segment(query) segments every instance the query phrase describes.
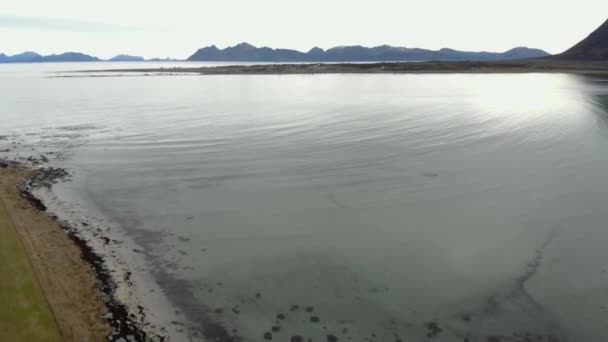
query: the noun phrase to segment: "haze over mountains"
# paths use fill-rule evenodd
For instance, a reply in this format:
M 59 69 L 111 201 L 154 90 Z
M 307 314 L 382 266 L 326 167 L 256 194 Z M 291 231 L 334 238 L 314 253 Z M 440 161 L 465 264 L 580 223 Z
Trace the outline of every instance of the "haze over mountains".
M 267 47 L 256 47 L 247 43 L 242 43 L 222 50 L 214 45 L 202 48 L 189 57 L 186 61 L 223 62 L 384 62 L 419 61 L 501 61 L 544 57 L 553 60 L 592 61 L 608 61 L 608 20 L 587 37 L 563 53 L 555 55 L 551 55 L 543 50 L 524 47 L 519 47 L 503 52 L 483 52 L 462 51 L 445 48 L 438 50 L 431 50 L 415 48 L 396 47 L 385 45 L 370 48 L 361 46 L 343 46 L 331 48 L 326 50 L 316 47 L 306 52 L 287 49 L 275 49 Z M 44 56 L 34 52 L 26 52 L 11 56 L 0 54 L 0 63 L 30 63 L 53 62 L 87 62 L 102 61 L 102 59 L 78 52 L 69 52 Z M 142 57 L 121 54 L 111 58 L 107 61 L 138 62 L 147 60 Z M 163 59 L 153 58 L 148 61 L 176 61 L 168 58 Z
M 35 52 L 24 52 L 24 53 L 13 55 L 0 54 L 0 63 L 34 63 L 57 62 L 88 62 L 105 61 L 97 57 L 77 52 L 67 52 L 60 54 L 56 54 L 43 56 Z M 122 54 L 113 57 L 106 61 L 131 62 L 137 62 L 143 61 L 147 60 L 140 56 L 134 56 Z M 175 59 L 168 58 L 162 59 L 158 58 L 154 58 L 147 61 L 175 61 Z
M 519 47 L 501 53 L 460 51 L 451 49 L 431 50 L 412 48 L 396 47 L 385 45 L 371 48 L 360 46 L 346 46 L 336 47 L 326 50 L 316 47 L 306 52 L 287 49 L 275 49 L 267 47 L 256 47 L 247 43 L 242 43 L 235 46 L 219 50 L 215 45 L 197 50 L 187 61 L 248 62 L 380 62 L 401 61 L 462 61 L 466 60 L 475 61 L 506 60 L 530 58 L 549 56 L 544 50 Z M 68 52 L 56 55 L 43 56 L 35 52 L 26 52 L 10 56 L 0 53 L 0 63 L 32 63 L 55 62 L 86 62 L 103 61 L 99 58 L 78 52 Z M 107 61 L 136 62 L 146 61 L 143 57 L 121 54 L 111 58 Z M 163 59 L 154 58 L 148 61 L 172 61 L 168 58 Z
M 86 62 L 99 61 L 100 59 L 92 56 L 76 52 L 66 52 L 66 53 L 43 56 L 35 52 L 25 52 L 20 54 L 9 56 L 4 54 L 0 54 L 0 63 L 28 63 L 51 62 L 63 62 L 67 61 L 74 62 Z
M 113 61 L 130 62 L 134 62 L 145 61 L 145 59 L 143 57 L 139 56 L 135 56 L 123 54 L 120 54 L 109 59 L 109 61 Z
M 432 61 L 442 62 L 457 61 L 502 61 L 538 58 L 549 60 L 580 61 L 608 61 L 608 20 L 607 20 L 584 39 L 563 53 L 552 55 L 543 50 L 525 47 L 517 47 L 504 52 L 468 51 L 462 51 L 446 48 L 435 50 L 384 45 L 373 47 L 355 46 L 338 46 L 326 50 L 315 47 L 306 52 L 296 50 L 255 46 L 244 42 L 237 45 L 221 49 L 214 45 L 200 48 L 185 61 L 216 62 L 356 62 L 387 62 Z M 59 54 L 45 55 L 30 51 L 10 56 L 0 52 L 0 63 L 32 63 L 55 62 L 86 62 L 105 61 L 97 57 L 78 52 L 67 52 Z M 178 59 L 164 58 L 156 58 L 148 59 L 138 56 L 120 54 L 107 60 L 124 62 L 161 61 L 179 61 Z

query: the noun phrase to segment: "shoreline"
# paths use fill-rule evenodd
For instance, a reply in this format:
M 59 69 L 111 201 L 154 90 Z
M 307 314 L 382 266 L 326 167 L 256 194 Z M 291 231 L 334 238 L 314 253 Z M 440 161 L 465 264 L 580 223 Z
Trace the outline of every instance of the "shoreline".
M 64 170 L 52 168 L 36 168 L 16 162 L 0 160 L 0 198 L 6 207 L 8 213 L 23 244 L 24 251 L 30 260 L 32 268 L 44 297 L 47 302 L 65 341 L 165 341 L 167 337 L 148 334 L 141 326 L 145 325 L 128 306 L 119 300 L 116 293 L 118 284 L 100 255 L 66 223 L 61 221 L 57 216 L 49 213 L 45 204 L 33 192 L 38 187 L 47 186 L 68 175 Z M 145 319 L 143 308 L 139 307 L 139 315 Z
M 72 75 L 49 76 L 53 78 L 129 76 L 134 75 L 103 75 L 107 73 L 143 73 L 143 76 L 173 75 L 271 75 L 324 74 L 452 74 L 459 73 L 482 74 L 505 73 L 562 73 L 585 74 L 608 74 L 608 62 L 589 62 L 564 60 L 548 58 L 544 59 L 535 59 L 504 61 L 465 61 L 443 62 L 434 61 L 424 62 L 389 62 L 367 63 L 331 63 L 277 64 L 237 65 L 202 67 L 191 68 L 185 67 L 163 68 L 144 68 L 89 70 L 82 70 L 72 71 Z M 86 73 L 101 73 L 102 75 L 81 75 Z

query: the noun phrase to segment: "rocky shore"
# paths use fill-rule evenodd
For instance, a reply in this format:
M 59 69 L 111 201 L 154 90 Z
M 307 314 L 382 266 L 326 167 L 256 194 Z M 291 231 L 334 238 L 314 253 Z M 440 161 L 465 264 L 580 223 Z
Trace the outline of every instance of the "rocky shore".
M 35 195 L 34 190 L 42 188 L 49 188 L 54 184 L 69 177 L 69 173 L 65 169 L 50 167 L 36 167 L 46 162 L 40 158 L 29 157 L 26 163 L 0 159 L 0 197 L 6 206 L 8 212 L 23 243 L 25 251 L 31 261 L 34 272 L 63 337 L 67 341 L 165 341 L 166 337 L 157 332 L 150 333 L 143 308 L 125 304 L 117 297 L 117 289 L 129 282 L 117 279 L 102 256 L 68 223 L 49 213 L 44 202 Z

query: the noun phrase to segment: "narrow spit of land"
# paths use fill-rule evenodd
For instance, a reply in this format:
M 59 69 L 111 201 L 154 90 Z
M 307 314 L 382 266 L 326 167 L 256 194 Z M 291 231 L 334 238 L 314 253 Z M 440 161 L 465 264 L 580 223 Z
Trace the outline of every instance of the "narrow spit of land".
M 86 70 L 78 71 L 71 75 L 60 77 L 83 77 L 78 75 L 82 73 L 136 73 L 169 75 L 174 74 L 229 75 L 298 74 L 349 74 L 353 73 L 366 74 L 394 73 L 398 74 L 435 73 L 566 73 L 589 74 L 608 74 L 608 62 L 588 62 L 564 60 L 547 58 L 548 59 L 531 59 L 525 60 L 476 62 L 472 61 L 452 62 L 394 62 L 372 63 L 302 64 L 280 64 L 238 65 L 207 67 L 146 68 L 93 70 Z
M 18 189 L 18 183 L 32 176 L 34 171 L 23 168 L 0 165 L 0 304 L 0 341 L 7 342 L 29 341 L 33 342 L 74 341 L 106 341 L 112 329 L 102 317 L 106 310 L 105 305 L 98 292 L 96 280 L 89 265 L 82 260 L 80 250 L 56 222 L 46 214 L 34 207 L 22 197 Z

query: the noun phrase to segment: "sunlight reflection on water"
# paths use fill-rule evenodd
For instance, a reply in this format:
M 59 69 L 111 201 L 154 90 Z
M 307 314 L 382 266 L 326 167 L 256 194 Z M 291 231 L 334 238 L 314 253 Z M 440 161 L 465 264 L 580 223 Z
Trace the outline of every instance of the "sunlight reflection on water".
M 608 238 L 601 226 L 608 218 L 604 205 L 608 199 L 607 83 L 599 78 L 554 74 L 526 74 L 518 75 L 371 75 L 233 76 L 78 79 L 17 78 L 10 84 L 0 83 L 3 118 L 0 134 L 16 134 L 41 144 L 64 137 L 61 126 L 82 125 L 83 140 L 66 163 L 86 180 L 70 190 L 84 202 L 90 202 L 114 219 L 147 250 L 152 272 L 171 300 L 195 323 L 217 320 L 247 341 L 260 340 L 267 331 L 278 341 L 297 334 L 317 341 L 333 334 L 341 340 L 422 340 L 436 333 L 440 341 L 482 340 L 491 336 L 514 337 L 525 332 L 544 337 L 590 341 L 604 333 L 602 305 L 608 305 L 608 296 L 596 288 L 605 286 L 603 247 L 598 242 Z M 551 233 L 556 236 L 538 252 Z M 540 252 L 537 267 L 529 268 Z M 148 234 L 158 234 L 161 239 L 148 239 Z M 577 284 L 565 281 L 575 275 Z

